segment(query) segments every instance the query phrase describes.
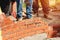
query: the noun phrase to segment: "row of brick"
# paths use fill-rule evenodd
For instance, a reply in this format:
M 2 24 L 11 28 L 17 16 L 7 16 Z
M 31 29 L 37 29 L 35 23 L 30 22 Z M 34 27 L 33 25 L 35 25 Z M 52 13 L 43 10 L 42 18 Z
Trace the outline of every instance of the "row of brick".
M 15 39 L 20 38 L 22 38 L 26 36 L 30 36 L 35 34 L 38 33 L 43 33 L 44 31 L 44 29 L 42 29 L 39 27 L 35 28 L 33 28 L 20 31 L 22 30 L 20 30 L 14 33 L 9 35 L 9 34 L 4 36 L 5 39 L 10 39 L 13 38 L 11 39 L 17 38 Z
M 46 26 L 41 23 L 37 22 L 34 23 L 32 20 L 33 23 L 30 22 L 30 25 L 29 23 L 27 24 L 23 24 L 27 22 L 25 22 L 22 24 L 18 23 L 11 25 L 8 26 L 1 30 L 4 30 L 2 31 L 5 35 L 6 34 L 12 31 L 15 32 L 20 29 L 21 30 L 34 28 L 37 27 L 44 26 Z M 35 25 L 35 23 L 36 23 L 36 24 Z M 43 27 L 41 27 L 41 28 L 42 28 Z M 9 29 L 9 30 L 8 31 L 8 29 Z M 16 29 L 16 30 L 15 31 L 15 29 Z M 5 31 L 5 32 L 4 33 L 4 31 Z
M 11 34 L 13 32 L 13 33 L 16 32 L 20 30 L 22 31 L 22 30 L 26 30 L 27 29 L 37 28 L 38 26 L 32 24 L 32 25 L 29 25 L 29 26 L 18 26 L 18 25 L 11 25 L 5 28 L 5 29 L 2 29 L 2 34 L 6 35 L 5 34 Z M 45 25 L 42 26 L 41 24 L 40 29 L 44 29 L 48 27 L 45 27 Z M 11 32 L 11 31 L 13 31 Z M 44 27 L 44 28 L 43 27 Z M 8 30 L 9 29 L 9 30 Z

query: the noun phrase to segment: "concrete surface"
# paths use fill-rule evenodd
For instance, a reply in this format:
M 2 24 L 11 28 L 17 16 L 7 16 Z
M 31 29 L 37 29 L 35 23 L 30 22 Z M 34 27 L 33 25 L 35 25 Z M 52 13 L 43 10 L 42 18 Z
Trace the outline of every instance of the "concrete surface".
M 38 34 L 31 36 L 29 36 L 18 40 L 60 40 L 60 38 L 56 37 L 58 38 L 47 38 L 47 34 L 45 33 L 41 33 L 43 34 Z

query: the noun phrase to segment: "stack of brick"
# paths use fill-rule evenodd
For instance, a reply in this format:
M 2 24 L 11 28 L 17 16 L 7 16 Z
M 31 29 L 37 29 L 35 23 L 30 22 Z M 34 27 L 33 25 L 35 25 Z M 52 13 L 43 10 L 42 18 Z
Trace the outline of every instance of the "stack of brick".
M 5 40 L 17 40 L 24 37 L 29 36 L 36 34 L 42 33 L 45 32 L 48 27 L 48 25 L 39 18 L 32 18 L 34 19 L 29 19 L 21 21 L 16 22 L 18 23 L 13 23 L 12 20 L 10 25 L 10 19 L 9 22 L 7 18 L 5 21 L 1 26 L 2 26 L 1 31 L 2 29 L 2 39 Z

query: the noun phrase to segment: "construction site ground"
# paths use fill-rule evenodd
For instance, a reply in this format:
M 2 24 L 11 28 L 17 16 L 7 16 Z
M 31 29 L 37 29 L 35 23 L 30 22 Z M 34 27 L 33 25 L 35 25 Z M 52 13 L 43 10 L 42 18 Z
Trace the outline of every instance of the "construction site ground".
M 46 22 L 48 24 L 55 22 L 59 22 L 60 24 L 60 10 L 58 10 L 50 11 L 48 16 L 52 18 L 52 20 L 47 19 L 43 17 L 43 11 L 41 9 L 39 12 L 39 19 L 40 18 Z M 45 33 L 41 33 L 43 34 L 36 34 L 31 36 L 25 37 L 21 39 L 18 40 L 60 40 L 60 38 L 59 37 L 53 38 L 47 38 L 47 34 Z M 33 18 L 35 18 L 36 16 L 37 15 L 33 15 Z M 38 18 L 38 17 L 37 17 L 37 18 Z

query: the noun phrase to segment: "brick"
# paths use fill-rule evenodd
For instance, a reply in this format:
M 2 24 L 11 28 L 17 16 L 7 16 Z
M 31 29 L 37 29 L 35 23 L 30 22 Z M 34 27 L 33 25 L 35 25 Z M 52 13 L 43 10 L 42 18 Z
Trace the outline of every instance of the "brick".
M 1 28 L 4 28 L 8 26 L 9 25 L 14 24 L 14 22 L 8 18 L 4 19 L 4 20 L 1 24 Z
M 10 33 L 14 30 L 11 29 L 13 28 L 10 24 L 10 26 L 5 27 L 7 28 L 2 29 L 2 35 L 5 35 Z
M 15 24 L 12 25 L 10 25 L 3 29 L 2 28 L 2 32 L 5 36 L 5 34 L 13 33 L 21 29 L 18 28 L 20 27 Z
M 35 34 L 37 32 L 35 32 L 31 29 L 27 29 L 26 31 L 22 31 L 22 34 L 20 30 L 20 34 L 19 32 L 17 33 L 16 31 L 17 35 L 16 34 L 14 35 L 13 33 L 12 37 L 13 35 L 15 39 L 17 37 L 21 38 L 26 36 L 30 36 Z M 30 31 L 29 32 L 29 30 L 30 30 Z M 10 34 L 10 36 L 11 36 L 11 35 Z M 16 36 L 15 37 L 15 35 L 16 35 Z

